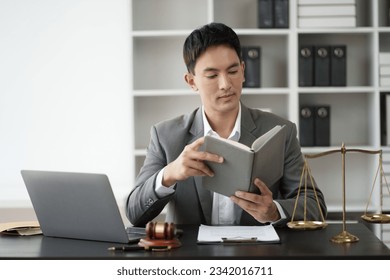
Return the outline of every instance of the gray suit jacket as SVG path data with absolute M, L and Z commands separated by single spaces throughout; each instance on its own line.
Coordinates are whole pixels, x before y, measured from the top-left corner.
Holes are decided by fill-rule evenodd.
M 135 226 L 142 226 L 156 217 L 169 202 L 166 221 L 178 224 L 211 224 L 212 199 L 213 195 L 209 190 L 202 188 L 201 177 L 191 177 L 176 184 L 174 194 L 161 198 L 155 192 L 155 180 L 160 170 L 178 157 L 186 146 L 204 135 L 202 115 L 200 107 L 190 114 L 180 116 L 171 120 L 162 122 L 152 127 L 151 132 L 151 139 L 147 151 L 145 162 L 137 178 L 135 187 L 129 195 L 127 203 L 127 215 L 131 223 Z M 291 122 L 270 113 L 248 108 L 242 104 L 241 119 L 241 135 L 239 141 L 249 147 L 260 136 L 276 125 L 286 125 L 285 161 L 283 177 L 276 183 L 269 187 L 273 194 L 273 199 L 279 202 L 287 216 L 286 220 L 282 221 L 277 225 L 285 225 L 291 218 L 298 191 L 303 164 L 303 158 L 297 136 L 296 126 Z M 306 218 L 310 220 L 322 220 L 312 188 L 308 186 L 308 195 L 306 205 L 307 209 Z M 240 225 L 260 225 L 257 221 L 246 212 L 242 211 Z M 294 220 L 303 220 L 303 197 L 299 200 L 298 208 L 295 213 Z M 317 194 L 323 214 L 326 215 L 326 206 L 322 192 L 316 187 Z M 304 190 L 300 195 L 304 196 Z

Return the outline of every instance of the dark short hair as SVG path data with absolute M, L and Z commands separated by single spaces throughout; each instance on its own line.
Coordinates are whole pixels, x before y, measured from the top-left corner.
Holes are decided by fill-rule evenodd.
M 195 74 L 194 71 L 195 65 L 199 56 L 205 52 L 209 47 L 214 46 L 225 45 L 234 49 L 238 56 L 241 61 L 241 47 L 239 39 L 236 33 L 229 27 L 222 23 L 211 23 L 203 26 L 199 28 L 194 30 L 186 39 L 184 43 L 183 50 L 183 58 L 187 68 L 188 72 Z

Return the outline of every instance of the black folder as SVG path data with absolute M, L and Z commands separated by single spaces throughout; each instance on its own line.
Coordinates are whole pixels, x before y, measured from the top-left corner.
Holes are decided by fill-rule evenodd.
M 317 86 L 330 86 L 330 47 L 328 46 L 315 46 L 314 67 L 314 85 Z
M 274 3 L 274 27 L 277 28 L 288 28 L 289 26 L 289 15 L 288 17 L 289 9 L 289 0 L 275 0 Z
M 326 105 L 322 106 L 317 106 L 315 110 L 315 122 L 314 126 L 315 132 L 315 137 L 314 141 L 316 146 L 329 146 L 330 144 L 330 106 Z
M 299 127 L 299 137 L 301 146 L 313 146 L 315 145 L 314 140 L 314 107 L 312 106 L 301 106 L 300 110 Z
M 314 57 L 313 50 L 314 50 L 313 46 L 300 46 L 299 51 L 299 63 L 298 61 L 299 67 L 299 86 L 304 87 L 309 86 L 313 86 L 314 84 Z
M 346 86 L 346 47 L 345 45 L 341 45 L 339 46 L 331 46 L 331 62 L 330 60 L 331 68 L 330 72 L 331 74 L 331 86 Z
M 273 15 L 274 17 L 273 6 L 273 1 L 275 0 L 258 0 L 258 27 L 261 28 L 272 28 L 274 27 L 274 23 Z
M 243 85 L 245 87 L 251 88 L 255 88 L 260 87 L 261 83 L 261 71 L 260 73 L 261 67 L 261 47 L 255 46 L 243 46 L 242 48 L 242 52 L 243 60 L 245 64 L 245 68 L 244 73 L 245 77 L 245 81 Z

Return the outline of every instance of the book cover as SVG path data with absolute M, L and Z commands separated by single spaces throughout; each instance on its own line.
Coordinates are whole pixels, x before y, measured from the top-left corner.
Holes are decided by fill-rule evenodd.
M 225 162 L 219 164 L 211 162 L 206 162 L 213 171 L 215 175 L 213 177 L 205 176 L 202 177 L 203 187 L 212 191 L 228 196 L 232 196 L 237 190 L 246 191 L 253 191 L 257 188 L 253 183 L 254 178 L 259 178 L 268 186 L 273 185 L 283 175 L 284 158 L 285 126 L 276 126 L 254 141 L 250 148 L 245 145 L 231 140 L 210 136 L 205 136 L 204 150 L 208 152 L 222 156 Z

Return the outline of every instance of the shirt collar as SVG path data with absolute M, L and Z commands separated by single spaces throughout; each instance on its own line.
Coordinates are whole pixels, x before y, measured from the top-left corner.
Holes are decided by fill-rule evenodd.
M 237 141 L 239 140 L 241 131 L 241 104 L 239 104 L 239 110 L 235 123 L 235 125 L 228 139 L 231 139 Z M 204 111 L 204 106 L 202 106 L 202 112 L 204 131 L 204 136 L 209 135 L 220 136 L 214 131 L 213 131 L 208 121 Z

